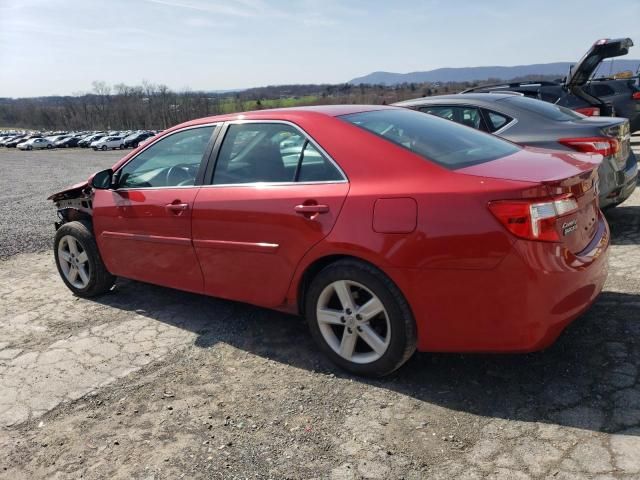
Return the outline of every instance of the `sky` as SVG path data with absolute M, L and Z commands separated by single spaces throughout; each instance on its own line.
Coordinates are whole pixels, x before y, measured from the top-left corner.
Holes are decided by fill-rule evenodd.
M 227 90 L 278 84 L 339 83 L 376 71 L 408 72 L 447 67 L 526 64 L 577 60 L 597 38 L 631 37 L 637 45 L 627 57 L 640 59 L 640 0 L 537 0 L 530 2 L 507 0 L 87 0 L 0 0 L 0 97 L 19 97 L 78 94 L 91 91 L 93 81 L 139 85 L 144 81 L 166 85 L 175 90 Z

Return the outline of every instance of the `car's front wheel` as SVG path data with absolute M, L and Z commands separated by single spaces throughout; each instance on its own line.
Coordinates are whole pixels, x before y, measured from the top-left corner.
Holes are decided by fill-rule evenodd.
M 414 353 L 416 346 L 416 333 L 415 320 L 405 299 L 395 284 L 382 272 L 369 264 L 353 260 L 343 260 L 329 265 L 314 278 L 306 293 L 305 309 L 312 335 L 323 351 L 339 366 L 355 374 L 373 376 L 383 376 L 399 368 Z
M 108 292 L 113 286 L 116 278 L 108 272 L 101 258 L 89 223 L 80 221 L 74 221 L 63 224 L 56 232 L 54 244 L 54 252 L 57 268 L 66 286 L 75 294 L 82 297 L 91 297 Z

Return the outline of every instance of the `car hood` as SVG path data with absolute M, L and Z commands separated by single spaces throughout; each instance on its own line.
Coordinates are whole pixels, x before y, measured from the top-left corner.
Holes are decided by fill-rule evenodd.
M 620 38 L 618 39 L 602 39 L 597 41 L 593 45 L 578 62 L 572 69 L 565 81 L 565 85 L 568 87 L 584 85 L 589 79 L 596 69 L 604 59 L 626 55 L 633 45 L 633 41 L 629 38 Z
M 52 194 L 46 199 L 49 200 L 56 201 L 68 198 L 74 198 L 79 196 L 85 189 L 89 188 L 89 180 L 75 184 L 62 190 Z

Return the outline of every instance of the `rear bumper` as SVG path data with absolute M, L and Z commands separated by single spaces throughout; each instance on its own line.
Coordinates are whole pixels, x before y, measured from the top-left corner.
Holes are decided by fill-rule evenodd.
M 528 352 L 543 349 L 553 343 L 567 325 L 591 306 L 602 289 L 607 276 L 607 262 L 609 239 L 609 227 L 601 214 L 597 233 L 584 251 L 574 256 L 559 244 L 542 242 L 516 241 L 512 250 L 497 267 L 491 270 L 452 270 L 392 269 L 390 273 L 404 293 L 413 311 L 418 327 L 418 351 L 476 352 Z
M 608 182 L 607 191 L 601 191 L 600 198 L 600 207 L 605 208 L 617 205 L 625 201 L 633 192 L 637 186 L 638 174 L 638 164 L 635 154 L 631 152 L 625 166 L 625 169 L 617 172 L 610 172 L 608 176 L 613 179 Z

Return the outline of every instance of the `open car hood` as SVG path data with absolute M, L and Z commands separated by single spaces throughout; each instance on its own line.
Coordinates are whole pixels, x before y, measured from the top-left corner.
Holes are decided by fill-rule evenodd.
M 572 69 L 565 81 L 565 86 L 569 87 L 580 86 L 584 85 L 590 78 L 600 64 L 605 59 L 626 55 L 633 45 L 633 41 L 629 38 L 620 38 L 618 39 L 602 39 L 597 41 L 593 45 Z

